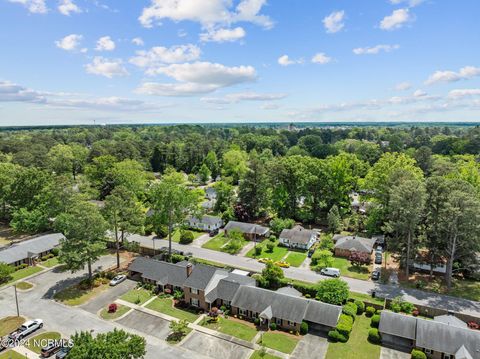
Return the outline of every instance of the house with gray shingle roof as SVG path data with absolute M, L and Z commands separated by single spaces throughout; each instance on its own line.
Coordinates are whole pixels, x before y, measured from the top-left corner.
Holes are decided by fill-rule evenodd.
M 335 255 L 341 257 L 349 257 L 353 251 L 371 254 L 376 241 L 376 239 L 363 237 L 346 235 L 346 236 L 336 234 L 333 238 L 334 244 L 335 242 L 334 249 Z
M 50 253 L 52 250 L 60 245 L 60 241 L 65 238 L 62 233 L 53 233 L 44 235 L 17 243 L 7 247 L 3 247 L 0 251 L 0 262 L 16 266 L 25 263 L 30 265 L 34 265 L 36 260 Z
M 262 240 L 268 236 L 269 236 L 270 232 L 269 228 L 261 226 L 257 224 L 248 223 L 235 221 L 229 221 L 227 225 L 226 225 L 224 229 L 227 236 L 228 232 L 233 230 L 237 230 L 243 233 L 244 237 L 249 240 Z
M 279 238 L 279 243 L 287 247 L 295 249 L 299 249 L 308 250 L 316 241 L 318 237 L 318 232 L 316 231 L 306 229 L 301 226 L 296 226 L 291 229 L 285 229 L 280 233 Z
M 215 216 L 205 215 L 201 217 L 196 217 L 192 216 L 187 219 L 187 224 L 190 228 L 205 231 L 212 231 L 220 229 L 223 224 L 223 220 L 219 217 Z

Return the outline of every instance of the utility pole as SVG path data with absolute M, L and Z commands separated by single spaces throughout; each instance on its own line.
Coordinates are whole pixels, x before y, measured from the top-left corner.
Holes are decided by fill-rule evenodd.
M 20 317 L 19 310 L 18 298 L 17 291 L 17 287 L 15 283 L 14 287 L 15 295 L 16 307 L 17 313 L 17 317 Z

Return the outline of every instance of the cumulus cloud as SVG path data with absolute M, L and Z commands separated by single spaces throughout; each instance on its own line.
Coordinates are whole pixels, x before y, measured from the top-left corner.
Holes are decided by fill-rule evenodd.
M 334 33 L 338 32 L 344 28 L 345 11 L 336 11 L 327 16 L 323 19 L 323 23 L 327 33 Z
M 48 12 L 48 9 L 46 5 L 45 0 L 7 0 L 12 3 L 17 3 L 23 5 L 30 13 L 34 13 L 43 14 Z
M 57 41 L 55 41 L 56 46 L 66 51 L 73 51 L 77 50 L 83 37 L 82 35 L 74 34 L 70 34 L 61 39 Z
M 299 59 L 293 60 L 295 59 L 290 59 L 288 55 L 283 55 L 279 57 L 277 61 L 281 66 L 287 66 L 295 64 L 299 64 L 303 63 L 303 59 Z
M 466 97 L 480 96 L 480 89 L 454 89 L 449 92 L 448 97 L 454 99 L 458 99 Z
M 461 68 L 458 72 L 452 71 L 437 71 L 430 76 L 426 81 L 425 84 L 430 85 L 443 82 L 449 83 L 453 82 L 457 82 L 457 81 L 470 79 L 474 77 L 480 76 L 480 68 L 472 66 L 468 66 Z
M 393 88 L 397 91 L 404 91 L 408 90 L 413 86 L 408 82 L 401 82 L 403 83 L 399 83 Z
M 97 41 L 95 50 L 100 51 L 112 51 L 114 50 L 116 46 L 114 41 L 109 37 L 111 36 L 104 36 L 100 38 Z
M 142 38 L 138 37 L 134 38 L 131 41 L 134 45 L 139 46 L 143 46 L 144 44 L 144 42 Z
M 163 47 L 154 47 L 147 51 L 146 50 L 136 51 L 136 56 L 132 57 L 129 62 L 145 70 L 148 75 L 154 75 L 160 73 L 160 70 L 167 64 L 186 62 L 197 60 L 201 54 L 201 50 L 196 45 L 189 44 L 183 45 L 173 46 L 169 48 Z
M 402 9 L 398 9 L 393 11 L 391 15 L 385 16 L 383 20 L 380 23 L 380 28 L 384 30 L 390 31 L 398 29 L 402 27 L 407 23 L 412 21 L 413 19 L 408 8 L 404 8 Z
M 243 101 L 260 101 L 258 102 L 279 100 L 285 98 L 288 94 L 280 93 L 267 93 L 245 92 L 238 93 L 234 93 L 228 94 L 223 97 L 205 97 L 200 100 L 208 103 L 219 104 L 226 104 L 237 103 Z
M 206 62 L 196 62 L 194 63 L 174 64 L 158 69 L 158 72 L 163 74 L 177 81 L 177 83 L 162 83 L 148 82 L 144 83 L 136 90 L 138 93 L 165 96 L 190 96 L 212 92 L 218 89 L 248 82 L 252 82 L 256 80 L 256 70 L 251 66 L 246 66 L 228 67 L 222 64 Z
M 220 42 L 218 43 L 227 42 L 233 42 L 244 38 L 246 34 L 245 30 L 241 27 L 237 27 L 233 29 L 222 28 L 220 29 L 212 29 L 205 33 L 200 34 L 200 40 L 204 42 Z
M 43 103 L 45 102 L 45 98 L 42 94 L 38 92 L 19 85 L 8 81 L 0 81 L 0 102 L 24 102 Z
M 83 11 L 72 1 L 74 0 L 62 0 L 59 5 L 58 7 L 58 11 L 62 14 L 66 16 L 70 16 L 71 13 L 80 13 Z
M 116 76 L 125 76 L 129 74 L 123 65 L 122 59 L 107 59 L 101 56 L 96 56 L 91 63 L 87 64 L 85 67 L 87 73 L 97 75 L 103 76 L 108 78 L 112 78 Z
M 241 0 L 235 8 L 232 1 L 218 0 L 150 0 L 150 5 L 144 8 L 139 19 L 140 23 L 146 27 L 150 27 L 164 19 L 169 19 L 177 22 L 186 20 L 197 22 L 207 28 L 235 23 L 241 21 L 254 23 L 262 26 L 266 28 L 270 28 L 274 25 L 269 17 L 260 13 L 263 7 L 266 3 L 266 0 Z
M 353 49 L 353 53 L 357 55 L 373 55 L 378 54 L 381 52 L 391 52 L 400 48 L 400 46 L 398 45 L 377 45 L 373 47 L 369 47 L 357 48 Z
M 312 57 L 311 61 L 312 63 L 321 64 L 326 64 L 332 61 L 332 58 L 328 56 L 324 53 L 318 53 Z

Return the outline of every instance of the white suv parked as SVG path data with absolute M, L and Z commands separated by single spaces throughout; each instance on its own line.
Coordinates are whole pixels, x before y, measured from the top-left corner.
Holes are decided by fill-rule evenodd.
M 39 329 L 43 327 L 43 320 L 39 319 L 29 321 L 25 322 L 22 326 L 15 331 L 13 332 L 9 335 L 9 339 L 14 340 L 20 340 Z

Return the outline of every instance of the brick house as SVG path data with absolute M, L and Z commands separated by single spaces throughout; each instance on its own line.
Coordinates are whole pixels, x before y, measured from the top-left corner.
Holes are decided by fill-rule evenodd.
M 256 224 L 234 221 L 229 221 L 227 225 L 224 227 L 225 235 L 228 235 L 228 232 L 232 230 L 237 230 L 243 233 L 245 239 L 253 241 L 254 240 L 260 241 L 264 239 L 270 235 L 270 231 L 269 228 L 265 227 Z
M 337 234 L 333 237 L 334 245 L 334 252 L 336 256 L 348 258 L 351 254 L 354 251 L 363 253 L 372 254 L 376 239 L 372 238 L 367 238 L 356 236 L 346 236 Z

